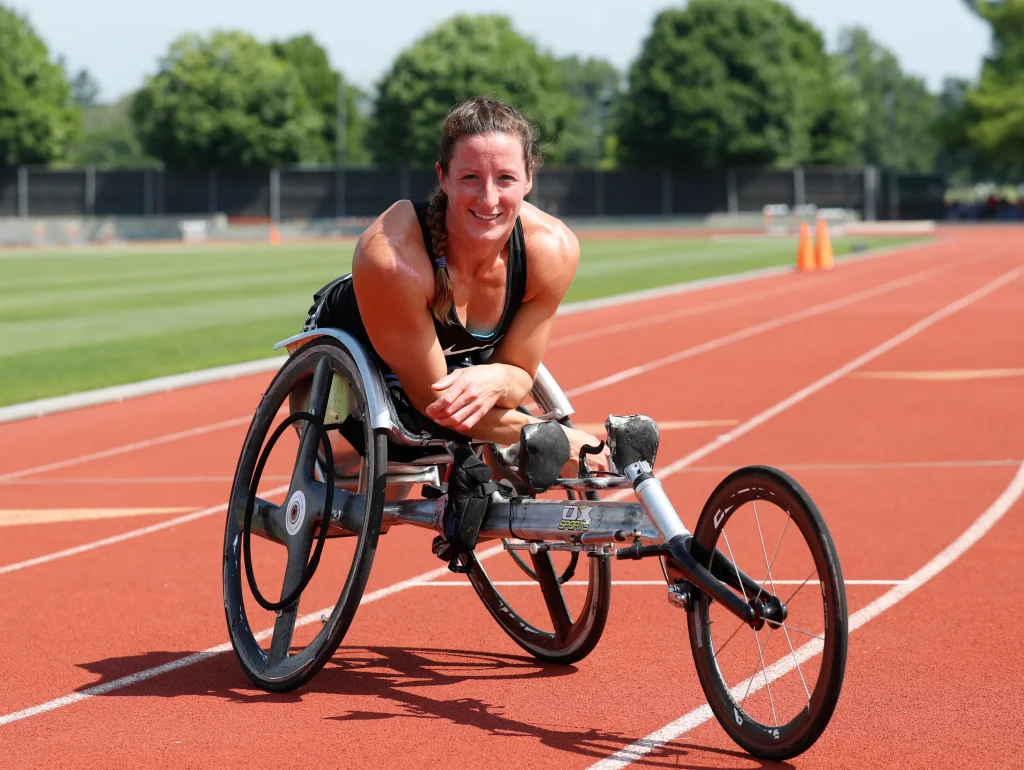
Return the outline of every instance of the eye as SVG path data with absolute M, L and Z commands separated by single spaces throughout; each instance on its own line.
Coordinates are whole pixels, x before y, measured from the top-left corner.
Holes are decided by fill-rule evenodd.
M 474 174 L 466 174 L 461 177 L 464 180 L 476 179 L 478 177 Z

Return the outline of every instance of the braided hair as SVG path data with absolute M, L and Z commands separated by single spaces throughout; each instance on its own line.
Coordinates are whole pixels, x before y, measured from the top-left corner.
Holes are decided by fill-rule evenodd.
M 462 138 L 485 133 L 500 133 L 517 137 L 521 140 L 527 173 L 531 174 L 541 162 L 540 150 L 532 127 L 526 117 L 509 105 L 485 96 L 478 96 L 456 104 L 449 112 L 444 121 L 438 152 L 438 163 L 445 176 L 457 142 Z M 446 262 L 448 243 L 446 220 L 448 197 L 438 185 L 429 195 L 427 218 L 435 258 L 434 269 L 435 294 L 431 309 L 433 316 L 444 325 L 452 324 L 454 297 Z

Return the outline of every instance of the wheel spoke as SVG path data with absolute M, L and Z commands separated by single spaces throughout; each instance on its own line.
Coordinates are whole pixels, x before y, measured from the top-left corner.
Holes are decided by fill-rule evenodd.
M 544 551 L 536 554 L 531 554 L 531 559 L 554 629 L 556 640 L 559 644 L 563 643 L 568 637 L 571 631 L 572 623 L 564 596 L 559 585 L 550 552 Z
M 301 428 L 299 446 L 292 478 L 292 488 L 298 488 L 306 481 L 314 478 L 318 444 L 320 439 L 318 431 L 312 428 L 308 423 L 304 423 Z M 329 359 L 325 354 L 318 363 L 314 372 L 310 389 L 307 411 L 322 420 L 325 414 L 331 385 L 332 373 Z
M 817 573 L 817 568 L 815 567 L 812 571 L 799 585 L 794 591 L 783 603 L 788 605 L 799 592 L 807 583 L 811 577 Z
M 739 632 L 741 630 L 747 625 L 743 622 L 741 620 L 739 624 L 723 645 L 715 650 L 714 655 L 716 658 Z
M 313 526 L 307 521 L 298 534 L 288 540 L 288 559 L 279 600 L 283 599 L 299 585 L 303 578 L 313 541 Z M 296 599 L 293 603 L 277 612 L 271 644 L 268 656 L 267 667 L 272 668 L 285 659 L 288 655 L 294 630 L 300 599 Z
M 790 519 L 788 513 L 783 531 L 771 560 L 768 560 L 762 532 L 756 508 L 756 501 L 752 501 L 752 506 L 761 544 L 763 554 L 765 558 L 767 570 L 766 579 L 770 582 L 772 594 L 776 596 L 778 595 L 774 579 L 771 573 L 771 567 L 776 557 Z M 783 630 L 807 698 L 810 706 L 810 695 L 808 687 L 798 660 L 787 628 L 783 625 Z M 765 646 L 767 649 L 767 643 L 774 628 L 770 627 Z M 771 699 L 771 692 L 769 686 L 769 696 Z M 762 579 L 762 588 L 765 583 Z
M 782 623 L 781 626 L 785 629 L 791 630 L 822 641 L 825 639 L 824 635 L 818 635 L 785 623 Z

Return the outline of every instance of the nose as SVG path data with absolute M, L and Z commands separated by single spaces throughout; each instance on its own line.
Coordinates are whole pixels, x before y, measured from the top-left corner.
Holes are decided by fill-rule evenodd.
M 499 200 L 498 190 L 492 179 L 488 178 L 483 180 L 483 184 L 480 189 L 479 201 L 481 206 L 485 207 L 489 210 L 497 207 Z

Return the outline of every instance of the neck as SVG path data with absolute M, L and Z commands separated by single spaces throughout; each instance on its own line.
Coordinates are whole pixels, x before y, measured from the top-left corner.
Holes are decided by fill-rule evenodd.
M 456 228 L 451 227 L 450 215 L 446 220 L 448 247 L 448 254 L 446 258 L 449 265 L 454 264 L 459 271 L 466 275 L 472 275 L 485 272 L 493 268 L 496 262 L 501 262 L 511 231 L 498 241 L 481 241 L 477 239 L 468 238 Z

